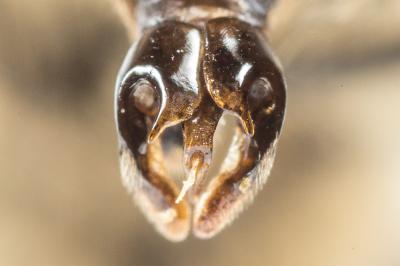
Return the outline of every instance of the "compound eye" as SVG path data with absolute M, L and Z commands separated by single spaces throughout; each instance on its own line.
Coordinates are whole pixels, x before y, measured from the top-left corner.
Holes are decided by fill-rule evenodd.
M 133 89 L 130 97 L 132 102 L 137 109 L 144 114 L 148 116 L 153 116 L 157 115 L 160 106 L 160 102 L 157 90 L 150 82 L 144 79 L 140 79 L 133 85 Z
M 270 82 L 265 78 L 259 78 L 252 84 L 249 90 L 248 94 L 247 99 L 249 106 L 250 111 L 254 112 L 255 111 L 259 111 L 263 110 L 269 113 L 273 112 L 275 99 L 273 89 Z

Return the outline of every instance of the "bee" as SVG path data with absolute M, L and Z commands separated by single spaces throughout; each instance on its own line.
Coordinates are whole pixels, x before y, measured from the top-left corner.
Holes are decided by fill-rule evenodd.
M 135 40 L 127 54 L 117 77 L 115 93 L 115 116 L 119 141 L 120 165 L 123 182 L 144 214 L 160 233 L 171 241 L 183 241 L 191 231 L 200 238 L 211 238 L 233 221 L 245 207 L 249 205 L 265 183 L 272 167 L 285 112 L 286 87 L 280 64 L 269 47 L 265 32 L 267 14 L 274 2 L 267 0 L 126 0 L 121 2 L 120 8 L 131 35 Z M 232 124 L 234 134 L 226 156 L 218 172 L 205 184 L 213 156 L 214 140 L 217 131 L 217 126 L 222 123 L 227 113 L 236 118 Z M 168 169 L 171 164 L 181 164 L 185 171 L 186 177 L 181 186 Z M 182 159 L 172 159 L 166 155 L 172 146 L 183 150 Z

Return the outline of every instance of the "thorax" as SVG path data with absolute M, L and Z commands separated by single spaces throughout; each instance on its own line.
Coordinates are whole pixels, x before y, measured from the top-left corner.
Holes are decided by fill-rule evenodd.
M 137 25 L 141 31 L 142 30 L 153 26 L 165 20 L 177 20 L 195 25 L 202 26 L 208 20 L 220 17 L 234 17 L 244 21 L 256 27 L 264 27 L 267 12 L 274 0 L 139 0 L 136 8 L 137 16 Z

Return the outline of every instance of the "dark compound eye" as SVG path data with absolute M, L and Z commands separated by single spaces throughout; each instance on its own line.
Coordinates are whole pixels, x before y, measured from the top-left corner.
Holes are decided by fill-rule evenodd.
M 260 110 L 264 109 L 267 113 L 271 113 L 273 111 L 275 99 L 274 98 L 273 89 L 270 82 L 265 78 L 260 78 L 254 82 L 251 86 L 247 96 L 249 107 L 252 111 Z
M 157 115 L 160 106 L 160 102 L 157 90 L 148 80 L 140 79 L 133 85 L 133 89 L 131 94 L 131 98 L 133 103 L 138 110 L 144 114 L 149 116 L 153 116 Z

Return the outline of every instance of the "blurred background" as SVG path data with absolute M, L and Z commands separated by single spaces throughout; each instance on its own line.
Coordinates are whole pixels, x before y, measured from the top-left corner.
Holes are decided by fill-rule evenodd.
M 205 241 L 190 238 L 183 243 L 173 244 L 160 237 L 134 205 L 120 182 L 113 114 L 113 92 L 116 73 L 129 46 L 125 31 L 108 0 L 56 1 L 46 0 L 24 1 L 0 0 L 0 265 L 200 265 L 345 266 L 400 266 L 400 118 L 400 0 L 281 0 L 271 14 L 269 37 L 285 68 L 288 85 L 287 114 L 275 165 L 267 185 L 249 209 L 227 229 L 213 239 Z

